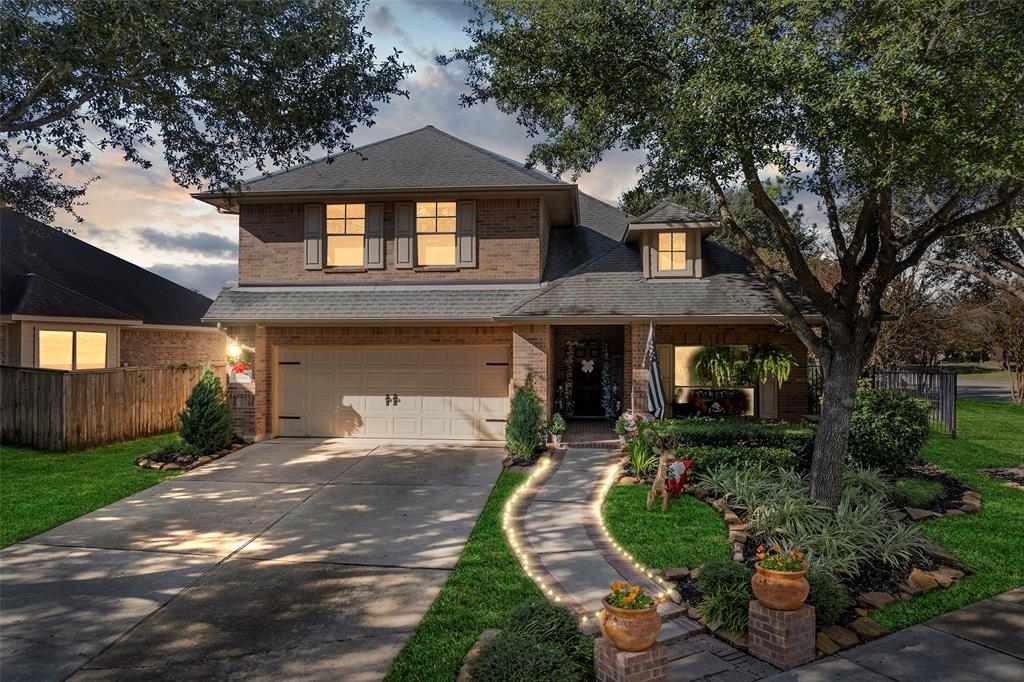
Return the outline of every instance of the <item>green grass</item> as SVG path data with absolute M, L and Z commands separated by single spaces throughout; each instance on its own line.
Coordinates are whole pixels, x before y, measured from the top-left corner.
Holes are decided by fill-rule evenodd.
M 1024 584 L 1024 490 L 1011 488 L 980 470 L 986 468 L 1003 468 L 1015 466 L 1024 459 L 1024 406 L 1002 403 L 975 401 L 958 401 L 958 439 L 934 433 L 925 448 L 923 456 L 982 493 L 983 505 L 979 513 L 929 520 L 921 526 L 925 534 L 954 554 L 974 572 L 949 588 L 895 604 L 873 616 L 890 630 L 902 629 Z
M 685 495 L 673 499 L 667 512 L 662 512 L 660 498 L 650 512 L 646 508 L 646 500 L 649 489 L 647 485 L 615 485 L 609 493 L 603 511 L 606 525 L 611 535 L 636 558 L 640 564 L 653 569 L 684 566 L 691 567 L 722 559 L 727 559 L 732 555 L 725 524 L 717 512 L 695 498 Z
M 386 680 L 454 680 L 466 654 L 483 630 L 501 626 L 509 612 L 519 603 L 543 598 L 542 594 L 522 570 L 506 541 L 501 526 L 501 515 L 506 498 L 525 480 L 527 475 L 505 471 L 499 477 L 458 561 L 435 600 L 389 670 Z
M 70 453 L 57 453 L 3 446 L 0 450 L 0 547 L 4 547 L 42 532 L 155 484 L 177 473 L 140 469 L 132 463 L 139 456 L 177 439 L 177 434 L 167 434 Z
M 895 481 L 895 492 L 899 501 L 909 506 L 918 507 L 929 504 L 942 494 L 943 486 L 940 481 L 911 478 L 902 478 Z

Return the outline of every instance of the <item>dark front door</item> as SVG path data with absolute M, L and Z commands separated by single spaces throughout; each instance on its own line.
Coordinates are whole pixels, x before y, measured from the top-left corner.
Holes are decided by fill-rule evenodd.
M 604 417 L 604 411 L 602 404 L 602 353 L 597 344 L 584 344 L 576 348 L 573 366 L 573 395 L 575 407 L 575 416 L 584 417 Z

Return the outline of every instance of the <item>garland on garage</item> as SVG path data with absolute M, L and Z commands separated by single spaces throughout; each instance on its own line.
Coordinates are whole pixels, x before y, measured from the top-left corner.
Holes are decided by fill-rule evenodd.
M 616 418 L 619 412 L 615 386 L 612 380 L 609 343 L 598 341 L 602 359 L 601 381 L 602 385 L 602 406 L 605 418 L 610 420 Z M 596 342 L 574 339 L 566 342 L 564 359 L 565 377 L 562 389 L 562 407 L 566 417 L 575 417 L 575 405 L 573 391 L 573 373 L 576 349 Z

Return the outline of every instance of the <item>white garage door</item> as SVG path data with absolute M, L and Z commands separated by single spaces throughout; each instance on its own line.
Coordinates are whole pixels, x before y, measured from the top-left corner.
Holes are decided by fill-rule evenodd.
M 282 346 L 278 348 L 277 416 L 279 436 L 293 436 L 393 438 L 421 438 L 502 440 L 509 403 L 508 348 L 499 346 Z

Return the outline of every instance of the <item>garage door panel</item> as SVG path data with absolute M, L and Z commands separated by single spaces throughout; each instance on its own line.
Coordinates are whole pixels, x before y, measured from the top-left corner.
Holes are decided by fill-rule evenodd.
M 487 419 L 504 419 L 508 409 L 508 351 L 505 347 L 448 346 L 412 347 L 392 346 L 336 346 L 278 347 L 278 356 L 282 362 L 296 362 L 279 366 L 278 395 L 278 415 L 300 417 L 293 420 L 279 420 L 279 435 L 285 435 L 478 439 L 503 439 L 504 422 L 496 423 Z M 399 395 L 398 403 L 388 404 L 384 395 Z

